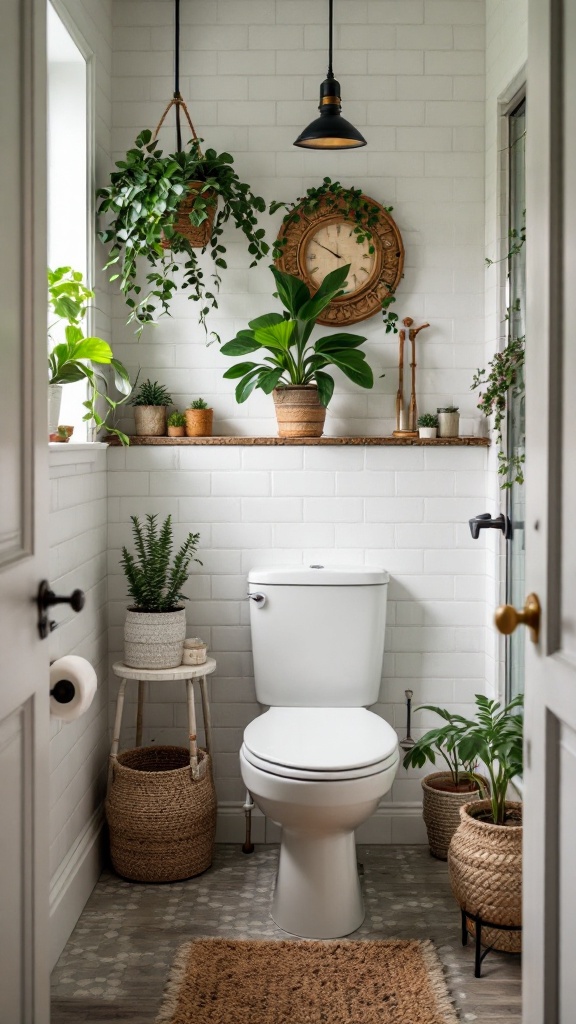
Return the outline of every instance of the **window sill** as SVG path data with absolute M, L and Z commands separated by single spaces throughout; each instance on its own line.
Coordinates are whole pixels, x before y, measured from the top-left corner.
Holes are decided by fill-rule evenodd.
M 100 451 L 104 451 L 109 447 L 108 443 L 102 442 L 49 442 L 48 444 L 50 465 L 54 466 L 87 463 L 95 462 Z

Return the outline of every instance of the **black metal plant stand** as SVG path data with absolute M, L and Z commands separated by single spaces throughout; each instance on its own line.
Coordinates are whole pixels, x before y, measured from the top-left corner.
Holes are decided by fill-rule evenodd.
M 482 962 L 488 953 L 495 948 L 491 946 L 482 951 L 481 946 L 482 926 L 492 929 L 507 931 L 522 931 L 521 926 L 510 926 L 499 924 L 495 924 L 485 920 L 479 915 L 471 913 L 461 908 L 462 936 L 462 945 L 466 947 L 468 940 L 467 920 L 469 920 L 475 924 L 475 970 L 474 974 L 476 978 L 481 978 L 481 966 Z M 498 952 L 509 952 L 500 949 Z M 515 952 L 510 955 L 520 955 Z

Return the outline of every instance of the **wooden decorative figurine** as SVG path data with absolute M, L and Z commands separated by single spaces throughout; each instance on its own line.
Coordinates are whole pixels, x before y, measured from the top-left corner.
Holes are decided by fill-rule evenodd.
M 399 332 L 399 380 L 396 401 L 396 428 L 393 432 L 393 436 L 404 437 L 418 437 L 417 422 L 418 414 L 416 396 L 416 336 L 423 329 L 430 326 L 427 322 L 416 328 L 411 327 L 415 321 L 410 317 L 406 317 L 402 322 L 404 326 Z M 404 402 L 404 346 L 407 333 L 411 346 L 411 395 L 407 414 Z

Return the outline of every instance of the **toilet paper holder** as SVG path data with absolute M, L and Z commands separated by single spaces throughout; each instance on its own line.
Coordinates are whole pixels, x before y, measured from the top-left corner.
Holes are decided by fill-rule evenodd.
M 50 695 L 60 704 L 66 704 L 72 701 L 76 692 L 75 687 L 71 680 L 65 679 L 59 679 L 50 691 Z

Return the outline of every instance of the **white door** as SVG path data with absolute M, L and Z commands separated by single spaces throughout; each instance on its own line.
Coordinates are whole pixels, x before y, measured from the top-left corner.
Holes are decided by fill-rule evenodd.
M 538 594 L 543 608 L 539 646 L 527 642 L 526 677 L 525 857 L 524 862 L 524 1024 L 574 1024 L 576 1018 L 576 346 L 574 297 L 576 289 L 576 0 L 529 0 L 529 18 L 527 173 L 527 460 L 529 464 L 526 517 L 527 589 Z
M 48 760 L 49 720 L 47 643 L 40 640 L 34 599 L 40 580 L 47 576 L 48 552 L 46 535 L 48 500 L 45 239 L 46 178 L 45 173 L 45 0 L 2 0 L 0 75 L 0 166 L 0 674 L 0 1021 L 4 1024 L 46 1024 L 49 1018 L 48 925 Z

